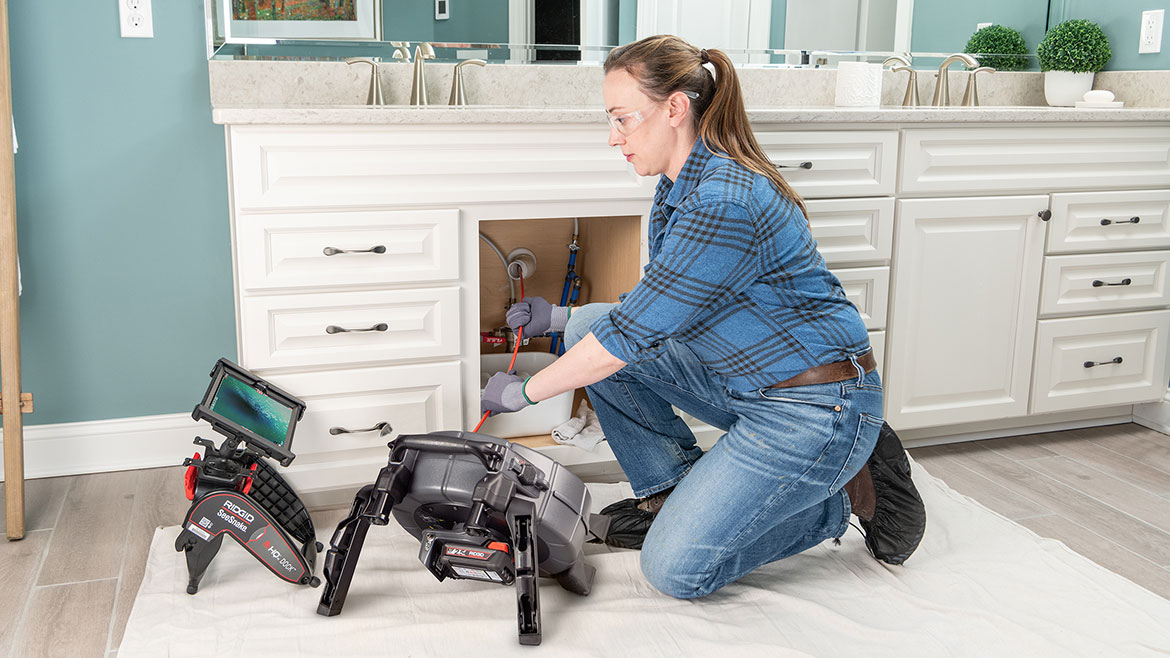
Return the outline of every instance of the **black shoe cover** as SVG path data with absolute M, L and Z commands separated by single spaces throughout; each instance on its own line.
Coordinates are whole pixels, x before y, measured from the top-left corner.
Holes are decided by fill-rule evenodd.
M 628 498 L 607 506 L 601 510 L 599 514 L 610 517 L 610 523 L 605 543 L 614 547 L 640 549 L 656 514 L 638 508 L 639 498 Z
M 874 451 L 867 463 L 876 490 L 876 511 L 871 521 L 860 521 L 865 533 L 865 544 L 876 559 L 895 565 L 902 564 L 917 548 L 923 536 L 926 522 L 926 514 L 923 502 L 911 478 L 911 467 L 900 440 L 889 425 L 883 423 Z

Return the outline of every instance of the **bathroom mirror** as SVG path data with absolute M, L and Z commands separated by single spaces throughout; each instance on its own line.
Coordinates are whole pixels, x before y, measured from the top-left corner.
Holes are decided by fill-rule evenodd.
M 440 59 L 473 57 L 514 62 L 602 61 L 609 48 L 652 34 L 674 33 L 702 46 L 725 49 L 740 64 L 803 65 L 831 65 L 845 53 L 872 52 L 871 60 L 892 52 L 923 54 L 915 66 L 936 66 L 938 60 L 928 55 L 961 52 L 972 33 L 983 24 L 1003 24 L 1019 30 L 1032 51 L 1052 21 L 1059 21 L 1068 0 L 987 0 L 981 3 L 957 3 L 949 0 L 657 0 L 367 0 L 379 3 L 380 42 L 301 44 L 304 57 L 345 57 L 358 50 L 377 57 L 382 43 L 387 57 L 392 51 L 387 42 L 400 41 L 451 44 L 438 52 Z M 220 48 L 220 56 L 297 56 L 290 43 L 281 43 L 279 54 L 263 48 L 274 42 L 232 35 L 223 18 L 236 0 L 208 0 L 209 48 L 223 42 L 248 42 L 248 48 Z M 356 0 L 247 0 L 277 21 L 303 3 L 343 4 Z

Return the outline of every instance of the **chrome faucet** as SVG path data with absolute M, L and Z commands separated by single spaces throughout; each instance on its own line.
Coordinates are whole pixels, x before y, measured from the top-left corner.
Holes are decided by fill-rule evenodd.
M 950 101 L 948 71 L 948 67 L 955 62 L 961 62 L 970 69 L 978 68 L 979 62 L 971 55 L 964 53 L 958 53 L 947 57 L 940 65 L 932 102 L 932 106 L 939 107 L 950 106 Z
M 344 61 L 349 65 L 357 63 L 368 63 L 372 67 L 370 84 L 367 99 L 367 105 L 384 105 L 385 101 L 378 71 L 378 64 L 377 60 L 369 58 L 348 58 Z
M 424 61 L 428 59 L 435 59 L 435 53 L 433 47 L 428 43 L 420 43 L 415 50 L 414 56 L 415 58 L 411 93 L 410 98 L 410 104 L 417 106 L 428 106 L 425 77 Z
M 901 72 L 905 71 L 909 73 L 908 81 L 902 104 L 903 107 L 917 107 L 920 103 L 917 84 L 917 72 L 912 68 L 907 58 L 899 55 L 895 55 L 888 58 L 883 62 L 883 66 L 895 63 L 900 65 L 892 68 L 893 72 Z
M 462 78 L 462 73 L 461 69 L 466 65 L 473 65 L 482 67 L 486 65 L 486 61 L 479 59 L 469 59 L 459 63 L 454 67 L 452 89 L 449 98 L 448 104 L 452 106 L 463 106 L 467 105 L 467 101 Z

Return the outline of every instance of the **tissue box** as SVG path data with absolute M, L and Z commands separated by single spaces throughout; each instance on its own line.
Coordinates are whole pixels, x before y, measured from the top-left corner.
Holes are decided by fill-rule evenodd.
M 574 392 L 569 391 L 514 413 L 498 414 L 487 419 L 480 428 L 480 432 L 501 438 L 507 438 L 545 434 L 550 434 L 552 429 L 572 417 L 572 403 Z M 545 352 L 522 352 L 517 355 L 514 374 L 526 378 L 555 362 L 558 356 Z M 510 354 L 481 355 L 481 392 L 491 375 L 507 369 L 511 358 Z
M 835 100 L 835 105 L 839 107 L 880 107 L 882 86 L 882 66 L 876 63 L 854 62 L 843 61 L 838 64 L 836 81 Z

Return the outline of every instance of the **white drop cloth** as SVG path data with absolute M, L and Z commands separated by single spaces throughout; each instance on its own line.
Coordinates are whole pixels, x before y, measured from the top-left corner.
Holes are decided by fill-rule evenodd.
M 468 581 L 437 582 L 417 561 L 418 543 L 397 525 L 371 527 L 343 613 L 330 619 L 315 614 L 321 590 L 292 586 L 280 581 L 229 540 L 209 569 L 198 595 L 187 596 L 184 556 L 172 550 L 178 527 L 162 528 L 155 533 L 145 575 L 118 654 L 119 658 L 262 656 L 472 656 L 583 657 L 862 656 L 1141 656 L 1170 654 L 1170 602 L 956 493 L 915 465 L 916 479 L 928 507 L 929 529 L 919 550 L 902 568 L 880 564 L 867 555 L 858 532 L 850 529 L 838 547 L 827 542 L 803 554 L 769 565 L 704 599 L 683 602 L 658 594 L 639 574 L 639 552 L 592 546 L 588 561 L 598 569 L 591 596 L 579 598 L 550 581 L 542 581 L 543 645 L 538 648 L 517 645 L 514 589 Z M 631 494 L 627 485 L 592 485 L 596 508 Z M 318 528 L 318 536 L 328 539 L 333 528 Z

